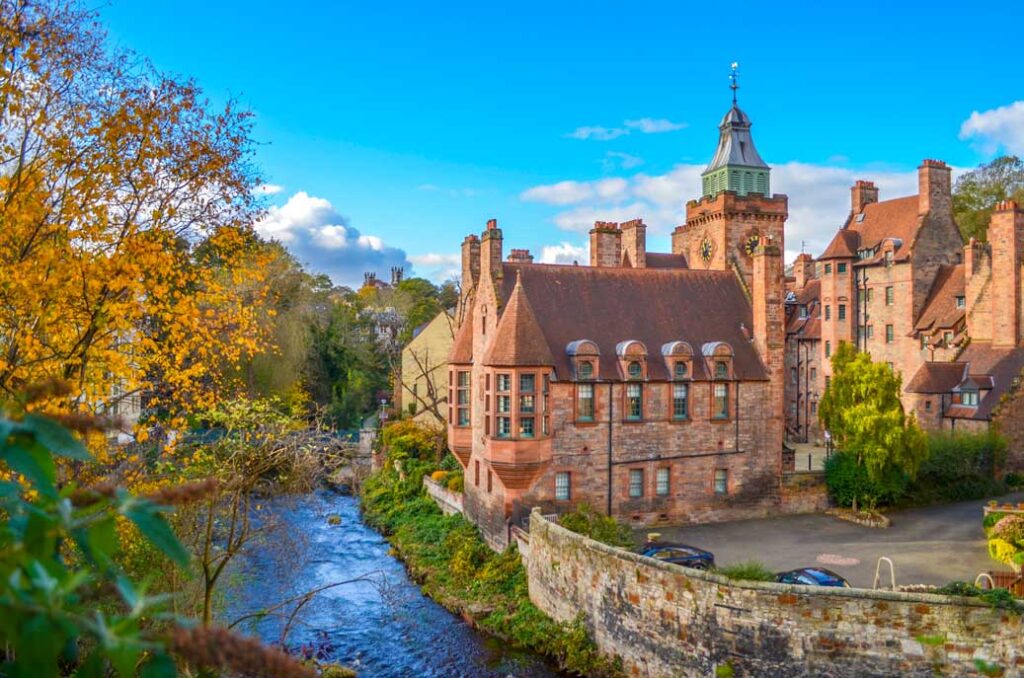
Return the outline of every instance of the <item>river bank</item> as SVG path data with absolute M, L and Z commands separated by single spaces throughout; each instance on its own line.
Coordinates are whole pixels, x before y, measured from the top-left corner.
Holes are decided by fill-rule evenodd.
M 526 574 L 518 553 L 514 548 L 500 554 L 493 553 L 484 543 L 475 527 L 459 515 L 445 516 L 423 490 L 422 476 L 434 469 L 434 464 L 410 458 L 399 461 L 400 471 L 390 462 L 365 482 L 361 501 L 366 522 L 385 534 L 414 579 L 421 584 L 423 592 L 472 624 L 519 647 L 540 653 L 553 659 L 567 672 L 587 676 L 620 676 L 619 667 L 598 654 L 580 619 L 566 624 L 554 622 L 529 601 Z

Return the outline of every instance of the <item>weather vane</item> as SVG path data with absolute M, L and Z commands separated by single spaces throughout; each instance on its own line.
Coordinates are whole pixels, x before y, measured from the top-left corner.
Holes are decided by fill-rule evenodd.
M 737 95 L 736 93 L 739 88 L 737 81 L 739 64 L 738 62 L 732 62 L 731 67 L 731 72 L 729 77 L 731 82 L 730 87 L 733 92 L 733 104 L 736 105 L 737 101 Z

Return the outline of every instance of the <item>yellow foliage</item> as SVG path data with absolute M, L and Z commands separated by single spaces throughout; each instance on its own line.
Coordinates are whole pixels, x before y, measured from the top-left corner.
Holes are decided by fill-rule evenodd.
M 431 479 L 435 481 L 440 483 L 444 481 L 447 477 L 448 473 L 442 470 L 438 470 L 431 473 Z

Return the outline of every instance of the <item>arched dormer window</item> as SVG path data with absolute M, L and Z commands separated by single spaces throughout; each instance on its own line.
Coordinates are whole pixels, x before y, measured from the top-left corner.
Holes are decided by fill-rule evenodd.
M 581 339 L 569 343 L 566 347 L 566 352 L 570 359 L 573 370 L 573 378 L 577 381 L 591 381 L 597 378 L 600 357 L 600 353 L 596 343 L 586 339 Z
M 637 340 L 626 340 L 616 345 L 616 351 L 622 376 L 625 380 L 634 381 L 647 380 L 647 350 L 645 345 Z
M 708 373 L 713 380 L 730 380 L 734 379 L 733 362 L 734 354 L 731 346 L 725 342 L 718 341 L 706 343 L 702 347 L 702 353 Z
M 677 381 L 688 380 L 692 378 L 693 372 L 692 362 L 693 358 L 693 351 L 691 345 L 684 341 L 674 341 L 662 345 L 662 354 L 667 372 L 672 380 Z

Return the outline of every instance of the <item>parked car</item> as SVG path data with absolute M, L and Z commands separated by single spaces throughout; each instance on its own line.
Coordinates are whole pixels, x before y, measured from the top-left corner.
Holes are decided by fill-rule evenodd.
M 850 587 L 850 585 L 843 577 L 828 569 L 815 567 L 806 567 L 776 574 L 776 581 L 783 583 L 830 587 Z
M 715 563 L 713 553 L 688 545 L 677 543 L 654 541 L 648 541 L 637 551 L 642 555 L 671 563 L 702 570 L 707 570 L 713 567 Z

